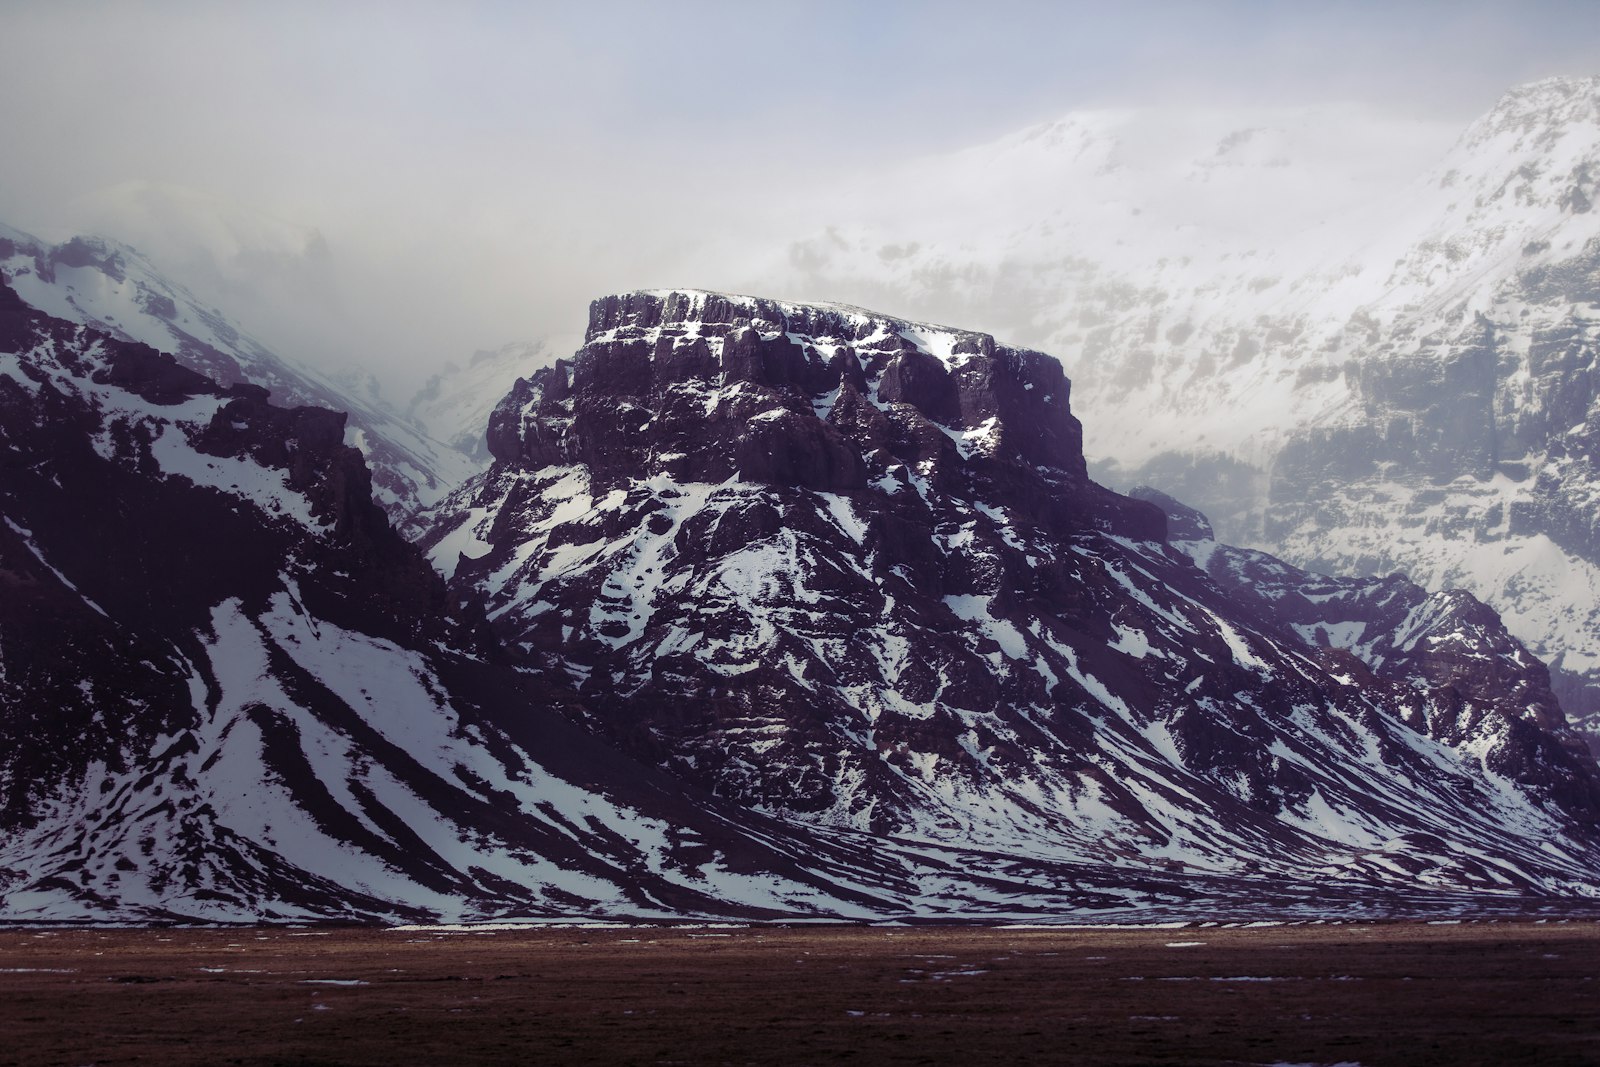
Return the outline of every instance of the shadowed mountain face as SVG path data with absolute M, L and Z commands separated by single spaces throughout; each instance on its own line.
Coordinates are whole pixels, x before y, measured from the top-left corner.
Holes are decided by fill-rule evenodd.
M 322 409 L 273 407 L 255 385 L 222 386 L 149 348 L 41 315 L 0 286 L 0 696 L 0 914 L 10 919 L 412 917 L 585 912 L 785 914 L 895 906 L 856 884 L 903 877 L 847 843 L 834 845 L 686 795 L 681 785 L 620 755 L 571 725 L 558 708 L 564 696 L 484 659 L 475 632 L 448 616 L 444 584 L 373 502 L 361 453 L 342 444 L 345 416 Z
M 1161 509 L 1107 492 L 1087 479 L 1066 381 L 1052 359 L 970 334 L 848 309 L 686 291 L 610 296 L 592 305 L 587 342 L 577 355 L 518 383 L 489 422 L 495 466 L 435 510 L 424 544 L 462 598 L 481 603 L 507 654 L 534 662 L 581 693 L 591 729 L 689 783 L 749 807 L 812 825 L 1117 868 L 1366 880 L 1441 887 L 1574 889 L 1590 882 L 1600 797 L 1593 761 L 1575 750 L 1542 670 L 1478 604 L 1453 609 L 1448 651 L 1420 652 L 1410 631 L 1428 628 L 1414 587 L 1374 620 L 1366 639 L 1391 650 L 1388 671 L 1297 628 L 1237 582 L 1218 582 L 1168 539 Z
M 683 292 L 602 299 L 578 357 L 517 385 L 492 419 L 493 468 L 434 513 L 426 551 L 453 565 L 453 592 L 372 501 L 369 472 L 336 412 L 273 406 L 259 386 L 219 383 L 147 347 L 45 315 L 0 287 L 0 917 L 11 919 L 465 918 L 551 915 L 936 916 L 1169 914 L 1198 907 L 1303 914 L 1502 906 L 1596 893 L 1595 767 L 1571 751 L 1541 669 L 1475 605 L 1432 613 L 1409 592 L 1351 594 L 1369 627 L 1350 637 L 1348 605 L 1272 560 L 1240 557 L 1314 607 L 1273 612 L 1264 579 L 1214 580 L 1197 567 L 1193 515 L 1109 493 L 1087 480 L 1064 377 L 1052 360 L 989 339 L 859 312 Z M 1342 639 L 1305 639 L 1312 623 Z

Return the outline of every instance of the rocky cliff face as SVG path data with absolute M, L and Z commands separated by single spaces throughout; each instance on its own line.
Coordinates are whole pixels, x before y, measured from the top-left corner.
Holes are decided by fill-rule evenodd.
M 414 394 L 407 406 L 407 417 L 435 439 L 461 452 L 475 464 L 474 473 L 493 459 L 487 449 L 485 431 L 490 415 L 518 378 L 552 361 L 556 354 L 569 354 L 581 344 L 581 335 L 507 344 L 497 349 L 477 351 L 463 363 L 449 362 Z
M 173 355 L 180 364 L 224 385 L 247 383 L 265 387 L 279 404 L 321 407 L 346 412 L 345 440 L 363 453 L 373 477 L 374 496 L 398 522 L 431 503 L 478 468 L 469 458 L 438 443 L 390 410 L 365 383 L 343 380 L 269 351 L 217 310 L 205 305 L 186 289 L 165 276 L 134 249 L 98 238 L 79 237 L 57 246 L 0 225 L 0 265 L 13 289 L 28 305 L 47 314 L 96 329 L 122 340 L 141 342 Z
M 1518 635 L 1553 664 L 1562 701 L 1592 730 L 1597 666 L 1590 652 L 1600 627 L 1594 604 L 1600 581 L 1593 515 L 1597 489 L 1589 419 L 1600 397 L 1593 374 L 1595 273 L 1600 236 L 1590 203 L 1594 175 L 1600 172 L 1600 81 L 1558 80 L 1516 90 L 1469 130 L 1430 181 L 1452 203 L 1396 263 L 1389 293 L 1372 305 L 1364 337 L 1345 370 L 1352 403 L 1342 415 L 1296 433 L 1274 459 L 1258 537 L 1287 555 L 1338 571 L 1403 569 L 1432 586 L 1461 585 L 1495 605 Z
M 1213 579 L 1167 542 L 1167 519 L 1155 505 L 1110 494 L 1087 478 L 1065 378 L 1053 360 L 988 338 L 845 308 L 691 292 L 651 292 L 604 298 L 591 307 L 588 341 L 575 357 L 519 382 L 490 420 L 494 466 L 436 510 L 425 544 L 463 599 L 481 604 L 504 646 L 578 688 L 592 729 L 683 780 L 750 807 L 804 823 L 1063 862 L 1247 877 L 1255 870 L 1417 886 L 1576 886 L 1594 848 L 1600 793 L 1593 761 L 1575 752 L 1536 662 L 1519 649 L 1472 686 L 1435 677 L 1416 660 L 1385 674 Z M 1420 656 L 1404 629 L 1423 624 L 1399 607 L 1372 624 L 1370 639 Z M 1565 842 L 1554 868 L 1535 841 L 1545 835 Z M 1507 637 L 1463 639 L 1474 657 Z
M 0 807 L 0 916 L 10 920 L 412 918 L 603 911 L 633 914 L 848 914 L 896 905 L 867 886 L 902 876 L 853 848 L 724 809 L 575 730 L 559 710 L 563 695 L 489 663 L 470 624 L 449 617 L 443 583 L 373 501 L 362 454 L 344 444 L 345 416 L 322 409 L 274 407 L 254 384 L 222 385 L 147 347 L 40 314 L 0 285 Z
M 1595 250 L 1600 238 L 1590 200 L 1600 165 L 1600 80 L 1558 79 L 1514 90 L 1469 130 L 1412 194 L 1411 224 L 1346 261 L 1345 280 L 1327 277 L 1328 297 L 1272 326 L 1284 340 L 1261 353 L 1280 368 L 1295 366 L 1302 396 L 1332 391 L 1274 429 L 1278 447 L 1260 453 L 1250 494 L 1217 494 L 1214 463 L 1170 463 L 1156 475 L 1174 492 L 1226 509 L 1225 533 L 1334 574 L 1405 572 L 1434 590 L 1461 586 L 1497 608 L 1515 634 L 1555 668 L 1556 690 L 1586 731 L 1594 738 L 1600 663 L 1590 654 L 1600 633 L 1600 558 L 1593 532 L 1596 491 L 1589 427 L 1597 395 L 1592 368 Z

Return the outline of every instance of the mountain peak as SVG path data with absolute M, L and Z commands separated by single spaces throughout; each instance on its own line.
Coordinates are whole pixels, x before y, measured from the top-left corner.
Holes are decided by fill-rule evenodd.
M 1578 125 L 1600 126 L 1600 75 L 1594 76 L 1560 76 L 1547 78 L 1514 87 L 1507 91 L 1487 113 L 1469 126 L 1462 138 L 1463 146 L 1482 146 L 1496 138 L 1509 135 L 1522 136 Z
M 820 491 L 951 492 L 970 497 L 986 486 L 1032 515 L 1046 510 L 1070 525 L 1106 524 L 1134 536 L 1161 537 L 1162 523 L 1154 509 L 1123 503 L 1088 482 L 1080 426 L 1069 407 L 1070 385 L 1058 361 L 1039 352 L 1000 344 L 991 335 L 919 323 L 844 305 L 798 303 L 691 290 L 663 290 L 606 296 L 591 304 L 587 341 L 576 355 L 519 382 L 490 418 L 488 445 L 496 459 L 530 468 L 583 462 L 605 484 L 660 474 L 678 482 L 717 483 L 733 480 Z

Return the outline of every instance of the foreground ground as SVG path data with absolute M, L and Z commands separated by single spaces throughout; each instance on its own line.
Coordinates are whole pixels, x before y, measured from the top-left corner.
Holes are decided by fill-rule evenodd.
M 1307 1064 L 1600 1064 L 1600 926 L 1593 922 L 1451 924 L 1382 924 L 1116 930 L 927 928 L 566 928 L 462 932 L 356 929 L 0 930 L 0 1064 L 184 1064 L 820 1063 Z

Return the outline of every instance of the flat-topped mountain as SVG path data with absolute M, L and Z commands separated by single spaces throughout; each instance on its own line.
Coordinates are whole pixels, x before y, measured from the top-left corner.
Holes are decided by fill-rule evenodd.
M 258 385 L 219 383 L 151 348 L 37 312 L 0 284 L 0 819 L 0 917 L 11 921 L 384 919 L 569 914 L 839 915 L 901 909 L 900 867 L 701 797 L 575 728 L 559 707 L 572 697 L 499 664 L 470 620 L 451 616 L 443 582 L 373 501 L 368 466 L 345 441 L 345 415 L 319 408 L 274 406 Z
M 1088 480 L 1067 381 L 1052 359 L 984 336 L 845 308 L 683 290 L 607 296 L 591 305 L 587 342 L 576 355 L 517 383 L 489 421 L 494 466 L 435 511 L 424 544 L 461 599 L 479 605 L 505 648 L 578 690 L 592 730 L 701 789 L 807 825 L 1127 869 L 1349 878 L 1415 886 L 1572 888 L 1588 882 L 1600 799 L 1594 763 L 1572 744 L 1542 668 L 1494 624 L 1455 637 L 1459 664 L 1384 674 L 1207 575 L 1173 542 L 1159 507 L 1113 494 Z M 1373 622 L 1369 639 L 1405 645 L 1416 618 L 1403 611 Z M 1463 665 L 1513 648 L 1506 677 Z

